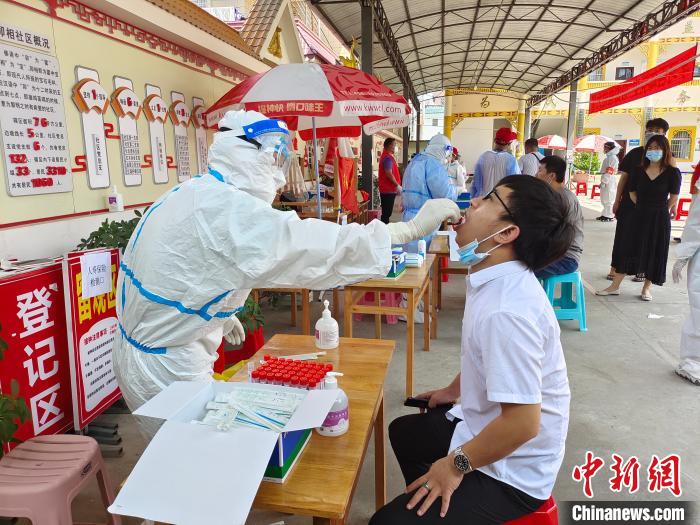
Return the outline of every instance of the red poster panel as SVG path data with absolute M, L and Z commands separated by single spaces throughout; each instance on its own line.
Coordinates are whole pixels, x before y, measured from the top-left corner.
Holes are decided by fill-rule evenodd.
M 74 426 L 77 431 L 83 428 L 121 396 L 112 365 L 112 353 L 114 340 L 118 326 L 116 311 L 116 287 L 119 265 L 119 252 L 116 248 L 108 250 L 93 250 L 85 252 L 72 252 L 66 255 L 63 262 L 63 270 L 66 322 L 68 330 L 68 349 L 70 364 L 74 419 Z M 112 283 L 111 292 L 84 299 L 82 293 L 82 284 L 81 257 L 88 253 L 105 252 L 109 252 L 111 259 L 111 275 Z
M 592 114 L 639 99 L 657 93 L 693 80 L 696 57 L 696 44 L 694 46 L 649 70 L 611 87 L 591 94 L 588 113 Z
M 13 379 L 19 386 L 19 396 L 25 400 L 32 417 L 19 427 L 14 437 L 23 441 L 38 435 L 59 433 L 71 427 L 73 415 L 71 399 L 70 372 L 65 320 L 63 281 L 60 261 L 41 268 L 16 274 L 0 279 L 0 313 L 1 337 L 7 342 L 8 346 L 0 363 L 0 393 L 9 395 Z M 11 445 L 4 445 L 4 451 L 9 452 Z

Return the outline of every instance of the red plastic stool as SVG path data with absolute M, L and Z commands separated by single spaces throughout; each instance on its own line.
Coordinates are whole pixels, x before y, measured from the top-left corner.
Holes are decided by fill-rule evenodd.
M 441 270 L 449 267 L 449 258 L 446 256 L 442 256 L 439 262 Z M 445 273 L 441 273 L 441 279 L 443 283 L 448 282 L 449 282 L 449 274 Z
M 506 522 L 505 525 L 558 525 L 558 511 L 556 503 L 553 497 L 551 495 L 548 500 L 536 511 L 515 520 Z
M 77 435 L 50 435 L 32 438 L 21 444 L 0 460 L 0 515 L 30 518 L 33 525 L 72 525 L 71 502 L 86 483 L 96 475 L 105 509 L 114 501 L 114 492 L 109 482 L 98 444 L 93 438 Z M 108 514 L 108 521 L 113 525 L 118 525 L 122 522 L 119 516 Z
M 681 217 L 687 217 L 688 215 L 689 209 L 688 209 L 692 199 L 687 198 L 679 199 L 675 216 L 675 220 L 680 220 Z M 685 206 L 688 205 L 688 208 Z
M 586 196 L 587 194 L 587 183 L 585 182 L 578 182 L 576 185 L 576 195 L 582 195 Z
M 600 197 L 600 185 L 596 185 L 598 184 L 592 186 L 591 197 L 591 199 L 593 199 L 597 196 Z

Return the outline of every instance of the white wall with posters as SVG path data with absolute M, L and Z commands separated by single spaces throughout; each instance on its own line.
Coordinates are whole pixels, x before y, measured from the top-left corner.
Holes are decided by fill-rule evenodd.
M 2 27 L 11 28 L 13 37 L 19 29 L 48 40 L 49 48 L 37 48 L 32 35 L 29 42 L 11 39 L 0 29 L 0 103 L 9 101 L 3 84 L 11 80 L 24 85 L 18 88 L 21 103 L 26 95 L 43 97 L 25 108 L 0 106 L 3 150 L 0 159 L 0 257 L 34 258 L 58 255 L 71 248 L 108 216 L 111 220 L 134 216 L 132 212 L 106 214 L 105 199 L 114 185 L 123 196 L 126 208 L 143 208 L 185 177 L 186 170 L 177 170 L 175 141 L 178 136 L 178 158 L 189 161 L 189 174 L 197 174 L 203 134 L 192 125 L 176 124 L 168 111 L 157 114 L 155 124 L 164 128 L 159 149 L 164 149 L 165 177 L 155 178 L 152 166 L 157 161 L 152 148 L 153 115 L 138 107 L 137 118 L 119 111 L 99 93 L 101 87 L 108 96 L 129 83 L 140 105 L 148 99 L 147 85 L 160 89 L 162 101 L 169 109 L 180 93 L 188 111 L 193 109 L 195 96 L 207 107 L 248 74 L 267 69 L 267 65 L 192 25 L 177 43 L 143 31 L 134 20 L 124 21 L 113 15 L 116 2 L 59 2 L 53 15 L 46 2 L 21 0 L 11 3 L 2 1 Z M 133 17 L 157 16 L 163 27 L 185 22 L 148 2 L 137 0 L 142 6 Z M 245 55 L 245 68 L 230 60 L 202 55 L 202 44 L 210 38 L 231 57 Z M 83 91 L 73 89 L 92 71 L 100 85 L 83 81 Z M 27 156 L 26 163 L 10 164 L 9 154 Z M 126 151 L 120 146 L 124 133 L 131 140 Z M 41 77 L 57 79 L 57 86 L 47 86 Z M 140 162 L 140 183 L 135 163 L 136 145 Z M 8 57 L 5 51 L 16 51 L 19 57 Z M 31 149 L 14 150 L 21 142 Z M 34 159 L 43 153 L 52 160 Z M 158 33 L 152 24 L 143 23 L 151 31 Z M 21 113 L 27 113 L 21 121 L 13 121 Z M 11 185 L 25 178 L 25 186 Z M 212 72 L 211 63 L 222 66 Z M 16 156 L 11 159 L 16 162 L 25 158 Z M 51 91 L 39 92 L 46 85 Z M 126 177 L 123 162 L 128 162 Z M 29 66 L 41 69 L 29 71 Z

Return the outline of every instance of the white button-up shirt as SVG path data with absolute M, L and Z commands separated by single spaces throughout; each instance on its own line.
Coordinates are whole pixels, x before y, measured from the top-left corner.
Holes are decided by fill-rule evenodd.
M 521 490 L 535 498 L 545 500 L 551 495 L 557 474 L 562 462 L 568 426 L 570 394 L 565 361 L 560 341 L 560 329 L 552 308 L 538 280 L 521 262 L 512 261 L 490 267 L 467 276 L 467 290 L 461 342 L 461 402 L 448 413 L 448 417 L 461 419 L 454 432 L 450 446 L 450 451 L 471 440 L 501 413 L 500 403 L 527 404 L 541 404 L 541 427 L 538 435 L 501 460 L 480 468 L 483 473 Z

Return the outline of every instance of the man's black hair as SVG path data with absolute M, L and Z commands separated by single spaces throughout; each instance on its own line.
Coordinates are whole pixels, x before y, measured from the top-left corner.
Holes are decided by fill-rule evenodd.
M 533 147 L 536 149 L 540 148 L 539 147 L 538 140 L 534 138 L 528 138 L 524 143 L 525 148 L 529 147 Z
M 661 118 L 655 118 L 646 122 L 645 129 L 654 128 L 660 128 L 664 130 L 664 133 L 667 133 L 669 129 L 669 124 L 665 119 Z
M 386 149 L 392 145 L 395 141 L 395 139 L 390 137 L 389 137 L 385 139 L 383 145 L 384 149 Z
M 544 158 L 540 160 L 540 164 L 544 165 L 547 173 L 554 173 L 556 178 L 557 183 L 564 183 L 567 166 L 566 161 L 560 157 L 552 155 L 543 157 Z
M 514 220 L 520 231 L 518 238 L 512 243 L 517 259 L 525 264 L 530 270 L 537 271 L 562 258 L 570 247 L 575 237 L 575 229 L 569 217 L 570 207 L 566 198 L 545 182 L 532 176 L 513 175 L 503 178 L 496 187 L 505 186 L 512 191 L 504 198 L 513 218 L 512 220 L 504 209 L 501 219 L 507 221 Z

